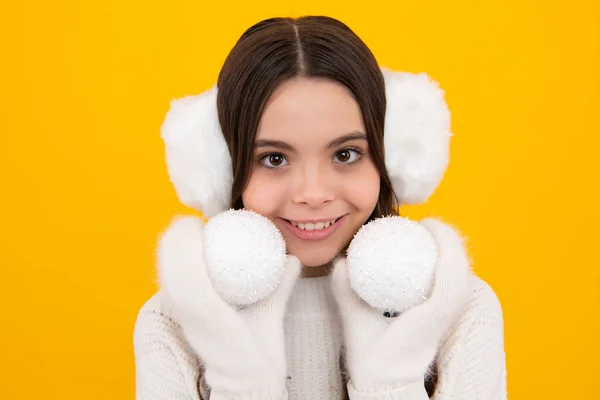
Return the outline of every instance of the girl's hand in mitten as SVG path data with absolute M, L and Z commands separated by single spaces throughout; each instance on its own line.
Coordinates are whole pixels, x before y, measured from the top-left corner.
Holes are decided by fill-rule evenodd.
M 397 216 L 373 221 L 361 229 L 349 247 L 347 259 L 342 258 L 336 261 L 332 275 L 332 287 L 343 321 L 347 366 L 350 376 L 348 387 L 351 399 L 427 399 L 424 380 L 435 357 L 439 343 L 467 300 L 470 269 L 461 238 L 451 227 L 432 218 L 418 223 Z
M 199 218 L 191 217 L 176 219 L 161 237 L 158 249 L 158 269 L 161 286 L 171 304 L 175 320 L 179 323 L 186 338 L 201 360 L 205 369 L 204 377 L 211 390 L 211 400 L 226 399 L 287 399 L 285 385 L 287 373 L 284 343 L 283 319 L 286 303 L 301 271 L 301 265 L 297 258 L 285 255 L 285 244 L 278 231 L 266 218 L 247 211 L 229 211 L 215 217 L 205 226 Z M 229 281 L 236 289 L 226 286 Z

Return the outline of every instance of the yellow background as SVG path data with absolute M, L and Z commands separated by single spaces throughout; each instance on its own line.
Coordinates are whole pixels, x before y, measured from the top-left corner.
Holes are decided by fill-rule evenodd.
M 416 219 L 433 213 L 459 226 L 468 238 L 477 273 L 494 287 L 505 311 L 509 399 L 596 399 L 600 332 L 599 212 L 600 156 L 598 29 L 599 8 L 597 0 L 545 1 L 442 1 L 331 2 L 306 0 L 286 6 L 284 1 L 230 3 L 186 0 L 151 1 L 26 1 L 0 5 L 1 188 L 0 279 L 0 399 L 132 399 L 134 395 L 133 323 L 140 305 L 154 293 L 153 250 L 157 236 L 175 213 L 190 212 L 178 203 L 166 173 L 159 127 L 171 98 L 200 92 L 214 83 L 225 56 L 244 29 L 264 17 L 280 15 L 327 14 L 345 21 L 367 42 L 382 65 L 405 71 L 427 72 L 444 87 L 453 116 L 452 160 L 443 183 L 427 205 L 402 210 Z

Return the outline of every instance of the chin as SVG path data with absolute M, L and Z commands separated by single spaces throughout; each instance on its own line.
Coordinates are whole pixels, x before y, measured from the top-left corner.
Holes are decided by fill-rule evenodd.
M 318 267 L 323 266 L 333 261 L 336 255 L 336 254 L 321 255 L 319 254 L 299 254 L 292 252 L 290 254 L 296 256 L 304 267 Z

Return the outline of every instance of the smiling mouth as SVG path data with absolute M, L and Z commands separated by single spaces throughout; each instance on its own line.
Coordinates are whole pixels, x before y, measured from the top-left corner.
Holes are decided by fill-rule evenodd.
M 334 224 L 342 217 L 338 217 L 330 220 L 315 222 L 309 222 L 303 223 L 290 220 L 284 220 L 293 226 L 299 229 L 307 231 L 317 231 L 325 229 Z

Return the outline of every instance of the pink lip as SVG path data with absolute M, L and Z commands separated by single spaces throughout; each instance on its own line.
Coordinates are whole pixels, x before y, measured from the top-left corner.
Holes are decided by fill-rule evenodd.
M 341 225 L 345 219 L 346 214 L 338 219 L 335 223 L 324 229 L 310 231 L 301 229 L 293 225 L 285 219 L 279 218 L 284 226 L 288 230 L 300 239 L 305 240 L 322 240 L 327 238 L 334 234 L 335 232 Z

